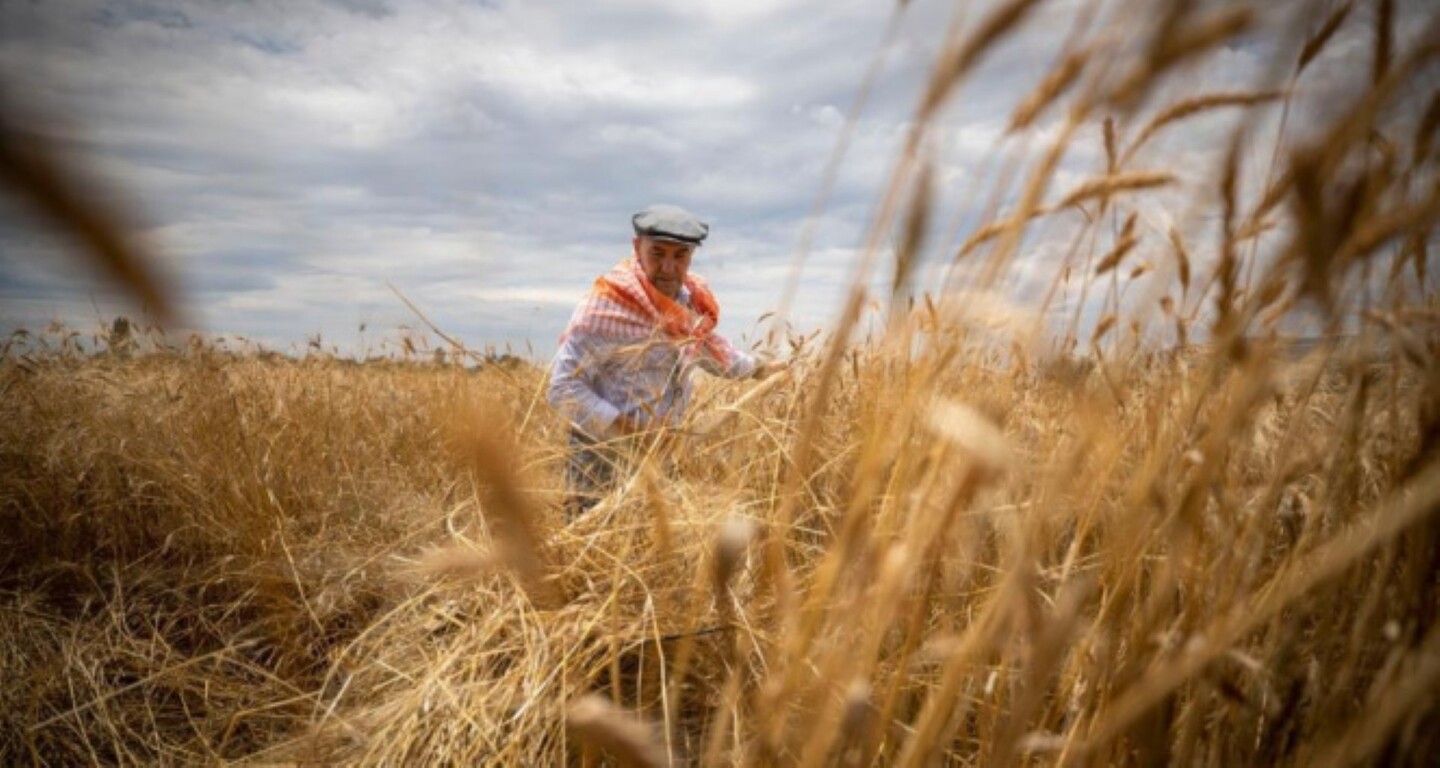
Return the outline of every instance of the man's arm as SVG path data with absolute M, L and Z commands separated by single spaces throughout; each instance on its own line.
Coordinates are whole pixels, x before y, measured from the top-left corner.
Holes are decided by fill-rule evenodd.
M 727 367 L 707 354 L 701 354 L 698 364 L 703 370 L 714 375 L 735 379 L 745 378 L 764 379 L 785 369 L 789 365 L 783 361 L 773 360 L 760 361 L 754 356 L 741 351 L 719 334 L 714 334 L 711 338 L 719 348 L 729 357 L 730 362 Z
M 617 407 L 602 398 L 591 385 L 587 371 L 593 371 L 599 360 L 595 347 L 597 343 L 581 334 L 571 333 L 563 342 L 552 363 L 547 394 L 548 402 L 580 429 L 593 436 L 601 437 L 616 431 L 623 431 L 628 425 Z
M 740 350 L 718 333 L 713 333 L 709 339 L 715 346 L 729 361 L 728 365 L 721 363 L 717 357 L 713 356 L 706 350 L 702 350 L 695 362 L 703 370 L 712 375 L 735 379 L 752 377 L 757 367 L 757 362 L 754 357 Z

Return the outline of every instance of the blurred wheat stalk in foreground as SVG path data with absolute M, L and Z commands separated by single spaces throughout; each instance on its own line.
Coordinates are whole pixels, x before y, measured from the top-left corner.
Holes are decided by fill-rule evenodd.
M 1435 173 L 1440 98 L 1423 90 L 1440 54 L 1440 22 L 1432 15 L 1398 42 L 1393 4 L 1299 3 L 1268 19 L 1246 5 L 1118 4 L 1143 21 L 1134 58 L 1098 55 L 1116 31 L 1079 23 L 1010 122 L 1017 137 L 1057 114 L 1012 188 L 993 189 L 995 214 L 961 237 L 946 292 L 916 283 L 937 213 L 930 131 L 976 66 L 1047 7 L 1036 1 L 997 4 L 944 44 L 839 325 L 822 345 L 794 338 L 795 378 L 756 393 L 710 384 L 715 411 L 637 455 L 631 481 L 587 518 L 565 527 L 558 509 L 564 428 L 539 405 L 540 373 L 528 367 L 351 364 L 317 355 L 298 361 L 196 347 L 80 358 L 40 337 L 12 338 L 0 369 L 0 524 L 11 547 L 0 558 L 0 655 L 7 680 L 0 706 L 0 757 L 43 762 L 329 761 L 374 763 L 881 764 L 1424 764 L 1434 752 L 1440 653 L 1440 468 L 1440 315 L 1427 266 L 1440 190 Z M 1281 127 L 1328 44 L 1366 23 L 1372 72 L 1324 122 L 1266 149 L 1242 119 L 1208 180 L 1181 179 L 1179 169 L 1131 167 L 1180 123 L 1217 110 L 1281 110 Z M 1241 35 L 1263 36 L 1279 50 L 1274 82 L 1149 105 L 1161 88 Z M 1083 222 L 1037 307 L 1002 292 L 1032 230 L 1077 212 Z M 1144 220 L 1143 205 L 1184 185 L 1189 205 L 1218 224 L 1212 248 Z M 880 341 L 849 342 L 870 298 L 863 289 L 881 257 L 893 257 L 891 326 Z M 1051 190 L 1064 154 L 1087 134 L 1102 142 L 1106 167 L 1071 188 Z M 1305 311 L 1328 337 L 1303 355 L 1274 330 Z M 1057 305 L 1076 308 L 1055 355 L 1028 342 Z M 1144 277 L 1152 287 L 1142 312 L 1126 293 Z M 1298 36 L 1266 26 L 1276 19 L 1306 19 Z M 1249 193 L 1256 151 L 1274 161 Z M 1097 297 L 1106 314 L 1084 322 L 1078 308 Z

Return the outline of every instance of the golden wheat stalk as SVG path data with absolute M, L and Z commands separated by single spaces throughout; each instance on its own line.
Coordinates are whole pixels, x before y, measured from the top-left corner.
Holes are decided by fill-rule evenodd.
M 1353 3 L 1348 1 L 1334 8 L 1320 27 L 1305 43 L 1297 59 L 1295 70 L 1296 76 L 1303 72 L 1328 44 L 1350 13 Z
M 83 251 L 99 269 L 133 294 L 162 324 L 178 319 L 178 311 L 168 279 L 155 266 L 155 258 L 127 233 L 124 216 L 114 209 L 87 199 L 78 191 L 91 186 L 80 174 L 72 161 L 62 160 L 63 153 L 48 140 L 33 134 L 22 134 L 0 120 L 0 183 L 27 202 L 52 225 L 77 237 L 84 246 Z
M 1028 128 L 1043 110 L 1068 90 L 1078 79 L 1090 55 L 1090 50 L 1080 50 L 1067 55 L 1053 68 L 1041 82 L 1014 110 L 1007 131 L 1011 133 Z
M 1132 213 L 1127 219 L 1119 236 L 1109 252 L 1101 258 L 1095 269 L 1096 276 L 1103 275 L 1117 268 L 1126 255 L 1138 244 L 1140 238 L 1135 232 L 1137 215 Z
M 953 92 L 963 78 L 987 50 L 1013 31 L 1037 4 L 1039 0 L 1009 0 L 1002 5 L 993 9 L 980 23 L 977 29 L 965 40 L 950 46 L 942 55 L 923 95 L 918 113 L 922 122 L 932 117 Z
M 1238 92 L 1214 93 L 1191 97 L 1174 103 L 1157 113 L 1141 130 L 1139 134 L 1126 150 L 1120 164 L 1124 165 L 1129 159 L 1134 157 L 1147 142 L 1163 128 L 1201 114 L 1224 108 L 1239 107 L 1248 107 L 1271 102 L 1284 96 L 1279 90 L 1258 92 Z
M 607 754 L 624 766 L 639 768 L 659 768 L 670 765 L 671 761 L 665 750 L 657 741 L 652 727 L 618 710 L 608 699 L 596 694 L 588 694 L 572 702 L 566 711 L 565 722 L 568 729 L 584 744 Z
M 1354 525 L 1320 547 L 1293 562 L 1268 585 L 1233 606 L 1197 635 L 1204 642 L 1173 661 L 1155 668 L 1117 699 L 1104 718 L 1091 727 L 1085 737 L 1085 750 L 1089 751 L 1107 743 L 1220 654 L 1226 651 L 1246 632 L 1268 620 L 1321 583 L 1341 575 L 1361 558 L 1406 530 L 1426 520 L 1440 510 L 1440 471 L 1433 466 L 1404 492 L 1393 494 L 1360 524 Z
M 1157 22 L 1157 30 L 1149 43 L 1146 59 L 1132 70 L 1110 94 L 1108 102 L 1124 110 L 1130 110 L 1161 76 L 1183 62 L 1194 58 L 1251 28 L 1256 20 L 1256 15 L 1249 7 L 1233 6 L 1215 11 L 1210 16 L 1190 24 L 1182 23 L 1186 4 L 1176 3 L 1169 5 L 1169 12 Z
M 1052 210 L 1063 209 L 1096 199 L 1104 201 L 1118 194 L 1135 192 L 1165 187 L 1175 183 L 1176 179 L 1175 175 L 1167 172 L 1151 171 L 1135 171 L 1111 174 L 1086 181 L 1071 191 L 1054 206 Z
M 541 519 L 531 500 L 521 489 L 513 446 L 506 439 L 514 431 L 502 420 L 496 419 L 500 409 L 491 407 L 459 409 L 453 418 L 451 442 L 454 456 L 460 466 L 470 472 L 479 484 L 483 511 L 496 542 L 497 556 L 514 570 L 527 594 L 537 607 L 551 609 L 562 606 L 566 599 L 554 584 L 552 567 L 543 541 Z

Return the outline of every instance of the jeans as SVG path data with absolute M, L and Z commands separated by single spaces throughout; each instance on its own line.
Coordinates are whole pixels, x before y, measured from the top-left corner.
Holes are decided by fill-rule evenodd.
M 591 437 L 572 426 L 569 437 L 569 455 L 566 468 L 566 499 L 564 509 L 567 521 L 573 521 L 592 509 L 604 495 L 613 488 L 619 456 L 616 450 L 601 444 Z

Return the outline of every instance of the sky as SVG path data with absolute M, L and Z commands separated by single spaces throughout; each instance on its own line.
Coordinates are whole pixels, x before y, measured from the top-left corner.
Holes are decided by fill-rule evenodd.
M 21 128 L 47 134 L 89 171 L 87 194 L 133 213 L 130 226 L 173 279 L 183 301 L 185 330 L 238 335 L 274 350 L 301 350 L 316 335 L 345 354 L 382 354 L 419 321 L 394 290 L 467 345 L 545 359 L 592 280 L 630 252 L 630 214 L 655 201 L 681 204 L 710 222 L 713 231 L 691 268 L 709 279 L 722 305 L 721 331 L 744 344 L 760 338 L 760 318 L 778 307 L 831 158 L 871 65 L 880 72 L 858 118 L 805 259 L 787 319 L 801 333 L 833 321 L 947 30 L 974 23 L 993 4 L 915 0 L 900 6 L 869 0 L 455 0 L 143 1 L 0 0 L 0 92 Z M 1023 156 L 1040 145 L 1003 137 L 1015 101 L 1048 70 L 1082 2 L 1053 0 L 1041 5 L 1023 32 L 990 52 L 931 131 L 938 164 L 934 254 L 949 252 L 990 201 L 983 195 L 1005 151 Z M 39 328 L 56 321 L 83 331 L 140 308 L 93 276 L 66 236 L 46 229 L 16 200 L 0 196 L 0 328 Z M 1182 176 L 1183 187 L 1142 213 L 1157 232 L 1190 215 L 1181 201 L 1208 178 L 1236 115 L 1201 118 L 1151 144 L 1145 157 Z M 1239 38 L 1173 88 L 1233 90 L 1267 71 L 1265 38 Z M 1344 31 L 1305 82 L 1314 105 L 1365 71 L 1366 17 Z M 1068 239 L 1063 228 L 1030 239 L 1010 285 L 1015 296 L 1033 296 L 1049 279 Z M 1096 173 L 1102 158 L 1098 134 L 1076 141 L 1056 177 L 1060 188 Z M 1275 128 L 1275 109 L 1250 112 L 1260 134 Z M 1054 136 L 1059 114 L 1046 114 L 1034 135 Z M 1120 2 L 1105 23 L 1137 6 Z M 1412 19 L 1424 4 L 1401 4 Z M 938 288 L 933 272 L 919 286 Z

